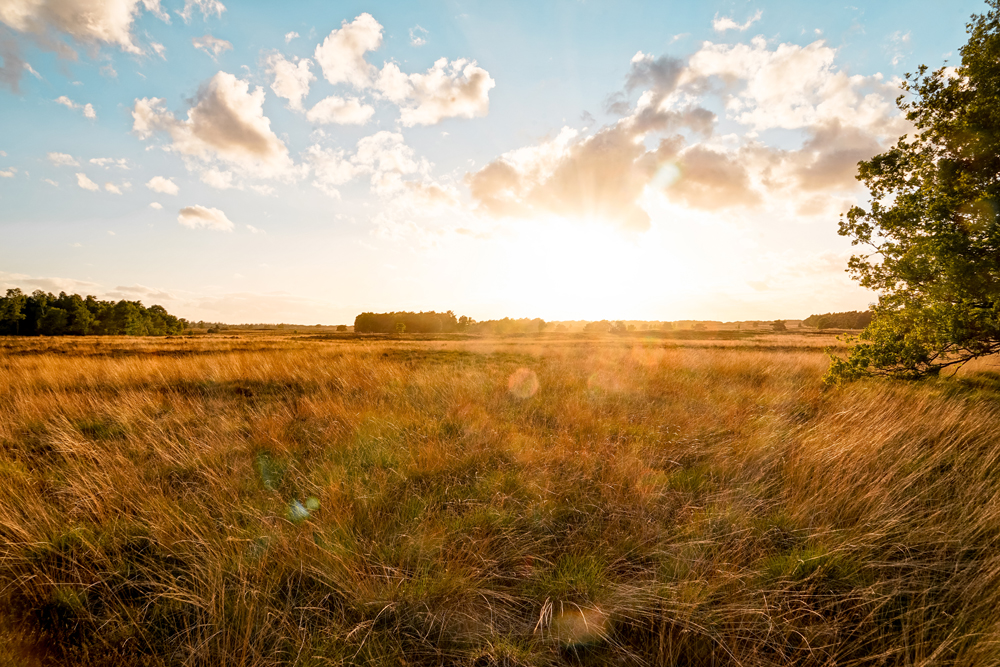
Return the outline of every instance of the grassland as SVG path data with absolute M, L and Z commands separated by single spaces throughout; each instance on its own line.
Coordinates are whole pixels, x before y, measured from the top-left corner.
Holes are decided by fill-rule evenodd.
M 827 389 L 821 383 L 830 338 L 789 335 L 688 339 L 550 335 L 499 339 L 240 336 L 186 339 L 0 339 L 0 656 L 12 665 L 453 665 L 994 665 L 1000 662 L 1000 378 L 986 363 L 958 378 L 919 384 L 862 383 Z

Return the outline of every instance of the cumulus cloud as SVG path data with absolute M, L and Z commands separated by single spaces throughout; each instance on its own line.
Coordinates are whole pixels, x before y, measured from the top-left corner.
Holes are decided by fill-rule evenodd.
M 5 178 L 13 178 L 16 174 L 18 170 L 14 166 L 5 170 L 0 170 L 0 177 Z
M 91 103 L 89 103 L 82 105 L 75 102 L 66 96 L 61 96 L 55 99 L 55 102 L 72 110 L 80 109 L 85 117 L 89 119 L 96 119 L 96 113 Z
M 337 187 L 350 181 L 359 173 L 359 169 L 345 156 L 345 152 L 341 149 L 335 150 L 324 148 L 318 145 L 312 145 L 305 151 L 304 156 L 311 167 L 314 179 L 312 184 L 330 196 L 339 199 L 340 195 Z
M 271 129 L 270 120 L 263 113 L 264 90 L 258 86 L 251 91 L 248 83 L 226 72 L 221 71 L 200 87 L 192 107 L 188 111 L 186 120 L 178 119 L 164 107 L 164 101 L 159 98 L 137 99 L 133 109 L 133 131 L 141 138 L 147 138 L 158 132 L 165 132 L 171 139 L 170 149 L 185 156 L 199 159 L 207 163 L 218 160 L 245 173 L 262 178 L 275 178 L 293 175 L 293 165 L 286 146 Z
M 299 37 L 299 33 L 295 32 L 296 31 L 292 31 L 285 34 L 284 39 L 285 37 L 286 44 Z
M 157 56 L 161 57 L 161 59 L 166 60 L 166 48 L 163 44 L 155 42 L 151 42 L 150 47 Z
M 100 189 L 98 185 L 87 177 L 84 173 L 76 173 L 77 182 L 79 187 L 91 191 L 97 191 Z
M 157 202 L 151 202 L 149 206 L 154 209 L 159 210 L 163 208 L 161 204 Z
M 405 144 L 402 133 L 381 131 L 359 140 L 353 153 L 349 154 L 342 149 L 328 149 L 315 145 L 304 151 L 304 156 L 311 168 L 314 177 L 313 184 L 331 196 L 339 198 L 338 187 L 361 175 L 370 175 L 371 190 L 384 199 L 392 199 L 415 194 L 432 198 L 437 191 L 445 192 L 443 188 L 433 189 L 434 184 L 430 179 L 431 163 L 417 157 L 413 148 Z
M 56 166 L 79 166 L 78 161 L 72 156 L 68 154 L 56 152 L 48 152 L 47 157 L 52 164 Z
M 883 81 L 881 76 L 852 76 L 835 65 L 837 52 L 821 39 L 806 46 L 782 44 L 771 50 L 763 38 L 757 37 L 748 44 L 724 45 L 707 43 L 691 57 L 685 83 L 704 81 L 711 78 L 743 84 L 741 88 L 731 88 L 724 95 L 729 118 L 756 131 L 775 128 L 796 129 L 849 118 L 851 124 L 883 134 L 895 134 L 906 129 L 895 112 L 893 101 L 898 93 L 898 88 Z
M 312 63 L 309 59 L 301 59 L 296 64 L 286 59 L 280 54 L 272 54 L 267 58 L 266 63 L 267 70 L 274 75 L 274 81 L 271 86 L 271 90 L 278 96 L 288 100 L 290 108 L 301 111 L 304 98 L 309 94 L 310 83 L 316 79 L 310 70 Z
M 59 183 L 51 179 L 45 178 L 47 179 L 42 179 L 43 181 L 44 182 L 49 184 L 55 187 L 58 187 Z
M 132 32 L 133 21 L 141 10 L 139 5 L 163 19 L 165 15 L 160 8 L 158 0 L 105 0 L 99 3 L 88 0 L 7 0 L 0 4 L 0 22 L 18 32 L 32 35 L 42 45 L 74 58 L 75 54 L 67 45 L 55 40 L 54 35 L 63 34 L 82 44 L 91 45 L 105 44 L 118 47 L 127 53 L 142 54 L 142 49 L 135 44 Z
M 401 114 L 400 121 L 406 127 L 434 124 L 451 117 L 473 118 L 487 115 L 489 108 L 489 92 L 496 84 L 490 75 L 473 61 L 462 59 L 450 62 L 445 58 L 441 58 L 425 73 L 403 74 L 396 63 L 387 63 L 380 72 L 375 85 L 382 94 L 392 101 L 400 105 Z
M 321 124 L 343 124 L 364 125 L 371 118 L 375 111 L 372 106 L 363 103 L 357 98 L 352 97 L 347 99 L 335 96 L 329 96 L 316 104 L 306 115 L 308 120 Z
M 610 111 L 619 115 L 619 120 L 587 137 L 567 127 L 553 139 L 507 152 L 465 178 L 477 210 L 499 217 L 531 217 L 544 213 L 573 218 L 599 218 L 629 229 L 643 230 L 651 223 L 643 204 L 648 193 L 658 193 L 674 205 L 709 211 L 724 209 L 754 210 L 765 205 L 783 207 L 800 215 L 824 215 L 843 210 L 847 196 L 858 188 L 854 177 L 858 161 L 870 158 L 907 131 L 907 124 L 891 103 L 897 91 L 878 76 L 852 76 L 835 65 L 836 51 L 821 41 L 805 46 L 784 43 L 771 48 L 759 37 L 747 44 L 721 45 L 706 43 L 687 60 L 636 53 L 631 63 L 623 91 L 611 98 Z M 716 116 L 704 106 L 708 97 L 721 97 L 728 118 L 748 131 L 743 135 L 715 136 Z M 798 148 L 778 147 L 759 141 L 759 131 L 778 128 L 796 132 L 802 142 Z
M 105 182 L 104 189 L 108 192 L 113 194 L 122 195 L 122 190 L 118 186 L 111 182 Z
M 466 179 L 471 195 L 481 208 L 494 215 L 526 217 L 541 213 L 552 213 L 571 217 L 604 219 L 631 230 L 645 230 L 650 224 L 650 217 L 638 204 L 639 197 L 660 166 L 676 156 L 678 143 L 664 142 L 655 151 L 646 151 L 626 124 L 617 124 L 581 140 L 576 131 L 566 128 L 555 138 L 539 145 L 510 151 Z
M 327 81 L 334 84 L 346 83 L 358 90 L 375 89 L 376 94 L 400 107 L 400 123 L 406 127 L 434 124 L 446 118 L 472 118 L 487 115 L 489 108 L 489 92 L 496 84 L 486 70 L 478 66 L 475 61 L 439 59 L 424 73 L 405 74 L 395 62 L 385 63 L 380 70 L 365 60 L 366 53 L 379 49 L 382 43 L 383 26 L 369 14 L 363 13 L 351 22 L 344 21 L 340 29 L 335 29 L 316 49 L 314 55 Z M 313 113 L 315 122 L 345 122 L 360 123 L 371 107 L 359 103 L 349 111 L 339 101 L 341 96 L 327 97 Z M 416 25 L 411 31 L 411 44 L 422 45 L 427 31 Z M 347 115 L 351 121 L 337 120 Z
M 232 44 L 229 41 L 211 36 L 209 33 L 201 37 L 196 37 L 192 38 L 192 45 L 197 49 L 201 50 L 210 56 L 215 60 L 220 54 L 233 48 Z
M 365 53 L 378 49 L 381 45 L 383 28 L 369 13 L 363 13 L 350 23 L 344 20 L 340 29 L 334 29 L 315 50 L 314 56 L 321 69 L 326 80 L 333 84 L 348 83 L 358 88 L 368 87 L 376 69 L 364 60 Z
M 172 195 L 178 194 L 179 188 L 171 179 L 160 176 L 155 176 L 146 183 L 146 187 L 155 192 Z
M 224 212 L 219 209 L 194 205 L 181 209 L 178 216 L 178 221 L 181 225 L 192 229 L 203 228 L 218 231 L 233 231 L 234 223 L 228 219 Z
M 723 32 L 734 29 L 743 32 L 749 29 L 751 26 L 762 18 L 762 10 L 759 10 L 743 24 L 737 23 L 732 17 L 719 17 L 717 13 L 713 21 L 713 29 L 719 32 Z
M 200 177 L 203 182 L 212 187 L 218 189 L 229 189 L 234 187 L 233 179 L 234 177 L 233 173 L 228 171 L 222 171 L 212 168 L 202 172 Z
M 738 157 L 703 146 L 693 146 L 682 154 L 676 163 L 681 177 L 671 184 L 667 192 L 670 197 L 691 207 L 704 210 L 718 210 L 734 207 L 757 207 L 761 202 L 761 196 L 752 186 L 747 167 Z

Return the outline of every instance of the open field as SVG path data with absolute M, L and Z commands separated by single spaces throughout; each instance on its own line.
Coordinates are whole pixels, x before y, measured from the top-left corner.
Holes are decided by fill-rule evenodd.
M 862 383 L 825 390 L 821 381 L 833 337 L 794 333 L 735 338 L 549 335 L 486 339 L 457 336 L 381 338 L 242 334 L 166 339 L 95 338 L 0 339 L 0 645 L 0 661 L 16 665 L 506 665 L 1000 665 L 1000 374 L 987 362 L 954 379 L 917 384 Z

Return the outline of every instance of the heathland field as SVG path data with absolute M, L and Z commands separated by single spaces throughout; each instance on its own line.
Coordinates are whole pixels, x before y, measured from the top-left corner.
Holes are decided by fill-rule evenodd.
M 15 665 L 474 665 L 997 665 L 1000 658 L 1000 379 L 985 363 L 954 378 L 911 384 L 870 382 L 827 388 L 821 383 L 833 337 L 789 335 L 692 339 L 591 336 L 373 338 L 251 335 L 180 338 L 0 338 L 0 660 Z

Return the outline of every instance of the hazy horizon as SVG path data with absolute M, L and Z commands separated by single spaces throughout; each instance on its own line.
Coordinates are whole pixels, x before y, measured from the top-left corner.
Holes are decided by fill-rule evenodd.
M 652 3 L 371 3 L 246 6 L 212 0 L 110 0 L 88 15 L 81 0 L 69 0 L 59 12 L 45 3 L 11 0 L 0 7 L 0 218 L 0 291 L 12 287 L 140 300 L 194 321 L 351 324 L 360 311 L 452 311 L 480 320 L 521 317 L 567 320 L 768 320 L 866 308 L 875 298 L 844 273 L 851 245 L 837 234 L 837 216 L 866 195 L 854 178 L 857 162 L 883 151 L 909 128 L 894 106 L 901 77 L 923 65 L 956 64 L 970 14 L 985 11 L 984 2 L 888 2 L 859 7 L 776 2 Z

